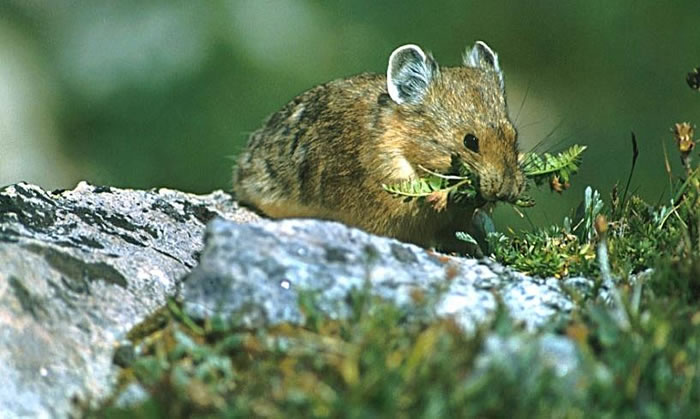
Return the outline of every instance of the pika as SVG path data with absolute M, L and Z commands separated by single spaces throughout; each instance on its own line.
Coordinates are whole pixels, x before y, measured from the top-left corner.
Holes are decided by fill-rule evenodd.
M 386 75 L 366 73 L 322 84 L 301 94 L 267 119 L 262 127 L 251 134 L 246 148 L 239 157 L 234 172 L 234 192 L 238 200 L 272 218 L 307 217 L 339 221 L 372 233 L 446 251 L 464 251 L 464 243 L 456 239 L 455 231 L 473 232 L 472 217 L 478 208 L 500 201 L 514 201 L 524 189 L 525 177 L 518 163 L 517 131 L 508 116 L 503 74 L 496 54 L 483 42 L 479 41 L 465 52 L 462 66 L 441 68 L 431 54 L 412 44 L 400 46 L 390 54 Z M 390 195 L 382 186 L 426 175 L 420 167 L 444 173 L 450 169 L 453 157 L 461 158 L 476 176 L 477 200 L 466 204 L 449 204 L 440 212 L 427 202 L 418 200 L 406 202 Z

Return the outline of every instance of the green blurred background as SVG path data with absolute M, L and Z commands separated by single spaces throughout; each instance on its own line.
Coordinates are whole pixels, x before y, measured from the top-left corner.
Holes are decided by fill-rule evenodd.
M 498 52 L 505 72 L 510 109 L 520 133 L 521 148 L 525 151 L 542 142 L 541 150 L 556 150 L 573 143 L 589 145 L 582 169 L 571 188 L 561 196 L 545 191 L 536 192 L 537 206 L 528 212 L 536 225 L 557 222 L 582 199 L 584 186 L 591 185 L 606 195 L 617 181 L 624 183 L 631 164 L 630 130 L 636 132 L 641 154 L 631 188 L 653 202 L 669 194 L 661 143 L 672 146 L 671 125 L 680 121 L 700 122 L 700 95 L 687 87 L 684 75 L 700 64 L 700 3 L 696 0 L 667 2 L 630 0 L 550 1 L 359 1 L 333 2 L 281 0 L 187 1 L 140 1 L 0 0 L 0 186 L 25 180 L 49 188 L 72 188 L 79 180 L 130 188 L 169 187 L 200 193 L 220 188 L 230 191 L 232 159 L 263 120 L 297 94 L 319 83 L 365 71 L 384 72 L 388 55 L 398 45 L 411 42 L 430 50 L 443 66 L 458 65 L 464 48 L 481 38 Z M 499 216 L 514 220 L 513 210 L 502 207 Z M 677 170 L 677 156 L 671 153 L 671 160 Z

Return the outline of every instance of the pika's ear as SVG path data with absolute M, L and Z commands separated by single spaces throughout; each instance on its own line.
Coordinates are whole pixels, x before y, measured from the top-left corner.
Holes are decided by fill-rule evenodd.
M 474 46 L 466 51 L 463 57 L 464 66 L 484 69 L 488 71 L 493 71 L 496 73 L 501 89 L 504 89 L 504 77 L 498 61 L 498 56 L 484 41 L 477 41 Z
M 407 103 L 412 104 L 418 103 L 422 100 L 432 81 L 439 71 L 437 64 L 431 56 L 427 54 L 419 47 L 413 44 L 409 44 L 399 47 L 393 51 L 389 59 L 387 71 L 387 84 L 388 92 L 393 101 L 399 104 Z

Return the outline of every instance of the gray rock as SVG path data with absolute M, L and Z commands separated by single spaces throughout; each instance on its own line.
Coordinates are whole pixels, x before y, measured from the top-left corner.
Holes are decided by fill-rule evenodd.
M 304 318 L 298 306 L 298 297 L 301 290 L 314 293 L 318 310 L 330 316 L 345 316 L 349 314 L 348 297 L 352 290 L 366 288 L 373 294 L 406 307 L 415 306 L 412 296 L 416 291 L 435 301 L 433 316 L 452 316 L 468 332 L 495 314 L 498 298 L 508 307 L 512 317 L 532 330 L 548 322 L 552 317 L 572 310 L 573 304 L 556 279 L 544 280 L 525 276 L 497 266 L 493 262 L 442 255 L 391 239 L 374 236 L 338 223 L 303 220 L 264 221 L 254 224 L 239 224 L 218 219 L 209 224 L 200 263 L 183 284 L 182 297 L 186 311 L 195 318 L 203 318 L 217 314 L 227 319 L 233 318 L 249 328 L 285 322 L 301 323 Z
M 3 417 L 66 417 L 71 409 L 71 398 L 98 400 L 107 393 L 114 378 L 113 352 L 130 328 L 162 305 L 167 297 L 176 292 L 180 278 L 196 265 L 205 223 L 217 215 L 240 220 L 257 219 L 249 212 L 240 210 L 230 196 L 220 191 L 202 197 L 166 189 L 143 191 L 91 186 L 82 182 L 73 191 L 47 192 L 33 185 L 17 184 L 0 190 L 0 390 L 0 411 Z
M 252 327 L 305 320 L 297 302 L 301 292 L 312 292 L 318 310 L 334 318 L 350 314 L 349 297 L 354 289 L 361 289 L 410 309 L 419 294 L 430 303 L 414 313 L 420 316 L 452 316 L 467 332 L 493 317 L 501 300 L 514 318 L 532 331 L 574 307 L 560 280 L 525 277 L 491 261 L 446 256 L 387 238 L 377 237 L 337 223 L 314 220 L 267 221 L 240 207 L 223 191 L 201 196 L 166 189 L 143 191 L 91 186 L 83 182 L 71 191 L 47 192 L 33 185 L 19 184 L 0 189 L 0 407 L 1 417 L 67 417 L 72 413 L 72 400 L 87 400 L 94 404 L 111 391 L 118 366 L 130 365 L 136 350 L 124 336 L 132 327 L 165 303 L 167 297 L 178 293 L 188 313 L 196 319 L 218 314 Z M 538 345 L 538 357 L 554 356 L 559 364 L 576 367 L 569 346 L 562 337 L 554 343 L 544 340 Z M 145 397 L 144 389 L 134 385 L 117 396 L 122 405 L 134 404 Z M 591 285 L 581 278 L 574 284 L 583 289 Z

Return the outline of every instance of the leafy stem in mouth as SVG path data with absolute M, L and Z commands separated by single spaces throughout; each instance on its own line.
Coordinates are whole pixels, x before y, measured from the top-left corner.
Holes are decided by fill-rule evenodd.
M 449 202 L 470 202 L 478 205 L 479 196 L 475 176 L 465 163 L 454 156 L 450 171 L 446 173 L 439 173 L 422 166 L 418 166 L 427 175 L 413 179 L 409 179 L 393 185 L 382 184 L 383 189 L 395 196 L 400 197 L 407 201 L 419 198 L 425 198 L 432 202 L 436 201 L 438 197 L 448 197 L 447 201 L 440 199 L 441 205 L 435 209 L 441 210 Z M 555 155 L 548 153 L 539 154 L 535 153 L 525 153 L 520 160 L 520 165 L 527 179 L 538 186 L 547 182 L 553 190 L 560 192 L 569 187 L 571 176 L 577 172 L 582 160 L 582 154 L 588 147 L 579 145 L 574 145 L 566 150 Z M 511 204 L 521 207 L 533 207 L 535 203 L 533 199 L 525 195 L 521 195 Z

